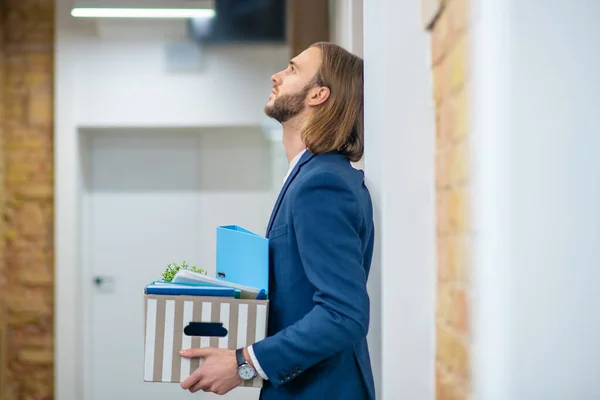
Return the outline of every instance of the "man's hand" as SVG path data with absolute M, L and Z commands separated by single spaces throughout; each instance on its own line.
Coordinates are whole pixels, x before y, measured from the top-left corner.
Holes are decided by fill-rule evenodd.
M 186 379 L 181 384 L 182 388 L 194 393 L 200 390 L 207 392 L 212 392 L 220 395 L 224 395 L 239 385 L 242 381 L 237 372 L 237 362 L 234 350 L 211 348 L 201 348 L 182 350 L 180 353 L 182 357 L 191 358 L 203 358 L 204 362 Z

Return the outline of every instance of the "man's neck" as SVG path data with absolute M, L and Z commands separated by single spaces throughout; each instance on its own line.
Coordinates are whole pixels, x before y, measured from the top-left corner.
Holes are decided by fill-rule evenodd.
M 289 163 L 302 151 L 306 148 L 305 144 L 302 142 L 301 135 L 301 129 L 300 125 L 298 121 L 290 120 L 282 125 L 283 129 L 283 143 L 288 161 Z

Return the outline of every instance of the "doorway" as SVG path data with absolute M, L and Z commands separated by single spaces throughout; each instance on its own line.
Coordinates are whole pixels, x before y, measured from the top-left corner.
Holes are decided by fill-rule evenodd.
M 269 143 L 258 128 L 218 128 L 198 130 L 155 129 L 150 130 L 130 129 L 90 130 L 81 133 L 83 177 L 81 211 L 81 279 L 85 390 L 86 400 L 125 400 L 143 398 L 147 400 L 185 399 L 191 396 L 177 384 L 149 383 L 143 381 L 144 350 L 143 289 L 145 285 L 160 278 L 167 264 L 185 261 L 214 275 L 216 226 L 237 224 L 263 235 L 271 212 L 272 186 L 270 176 Z M 258 390 L 250 388 L 239 388 L 230 393 L 225 399 L 252 399 L 258 397 Z M 214 398 L 209 394 L 198 394 L 199 398 Z

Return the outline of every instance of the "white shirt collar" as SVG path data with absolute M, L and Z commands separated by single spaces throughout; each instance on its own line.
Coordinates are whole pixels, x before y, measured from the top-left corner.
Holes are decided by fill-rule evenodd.
M 304 149 L 291 160 L 288 171 L 283 181 L 284 185 L 292 171 L 295 167 L 304 153 L 306 152 L 306 149 Z

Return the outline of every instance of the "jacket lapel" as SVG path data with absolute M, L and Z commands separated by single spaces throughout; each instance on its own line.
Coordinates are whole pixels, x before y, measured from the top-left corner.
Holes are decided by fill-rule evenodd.
M 268 225 L 266 234 L 267 238 L 275 218 L 279 210 L 281 203 L 288 188 L 291 183 L 297 175 L 301 167 L 308 162 L 314 157 L 314 154 L 307 150 L 302 156 L 297 164 L 291 172 L 283 186 L 280 192 L 272 212 Z

